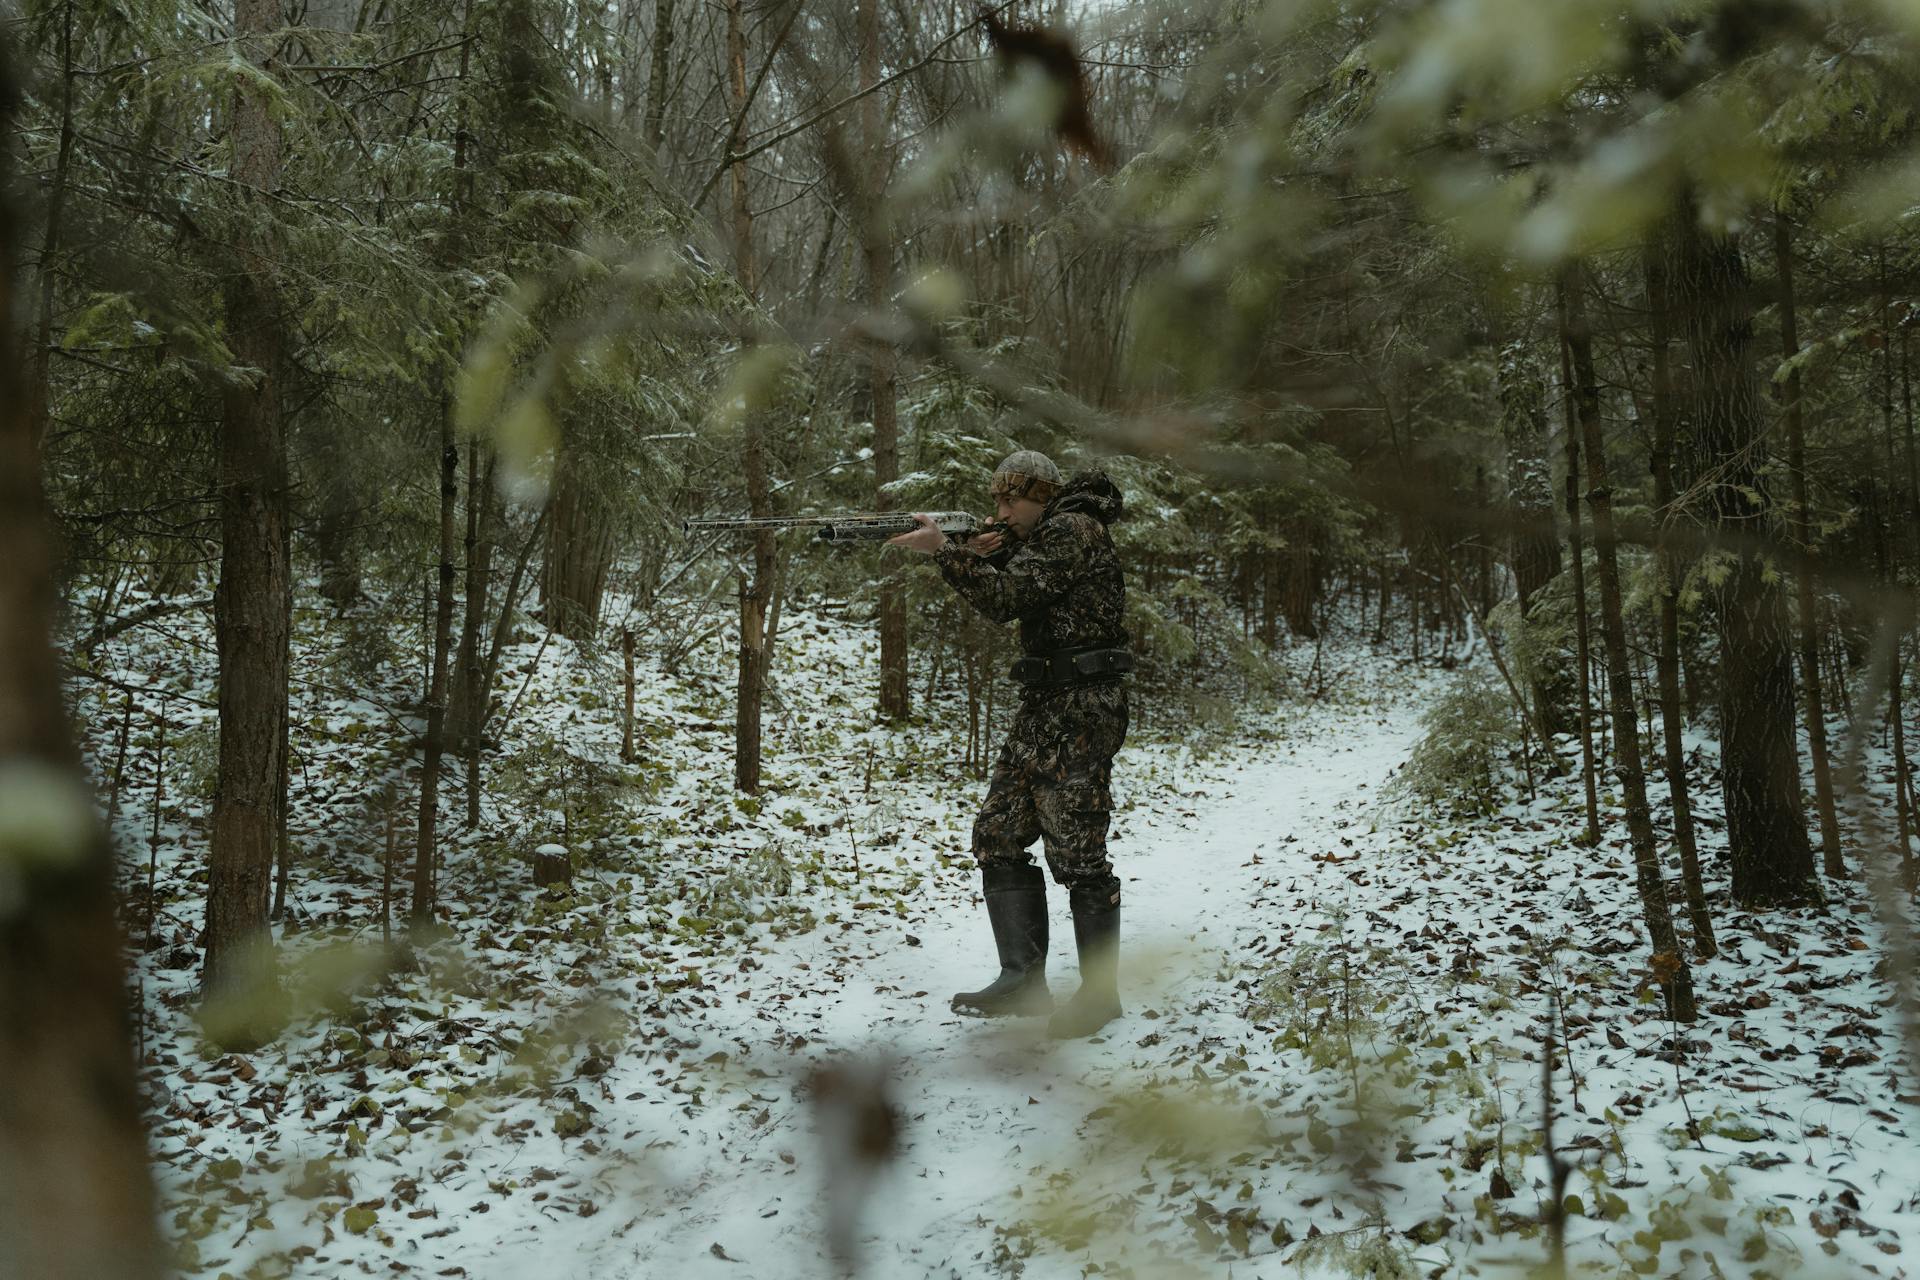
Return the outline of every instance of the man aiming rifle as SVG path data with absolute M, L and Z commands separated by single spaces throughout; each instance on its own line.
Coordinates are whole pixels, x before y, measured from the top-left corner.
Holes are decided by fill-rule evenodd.
M 990 485 L 1001 529 L 952 539 L 932 516 L 915 515 L 916 528 L 888 539 L 889 544 L 928 553 L 955 591 L 996 623 L 1018 620 L 1023 655 L 1011 672 L 1022 685 L 1020 705 L 997 760 L 971 839 L 1000 963 L 1000 974 L 983 989 L 954 995 L 953 1008 L 982 1016 L 1037 1015 L 1054 1010 L 1044 971 L 1048 940 L 1045 878 L 1027 850 L 1040 838 L 1052 876 L 1068 893 L 1081 971 L 1081 988 L 1049 1021 L 1049 1034 L 1062 1039 L 1090 1036 L 1122 1012 L 1116 991 L 1120 888 L 1105 846 L 1111 811 L 1110 762 L 1125 738 L 1129 713 L 1124 674 L 1132 665 L 1124 627 L 1125 581 L 1107 526 L 1121 516 L 1122 495 L 1103 471 L 1085 471 L 1064 482 L 1054 462 L 1035 451 L 1017 451 L 1000 464 Z

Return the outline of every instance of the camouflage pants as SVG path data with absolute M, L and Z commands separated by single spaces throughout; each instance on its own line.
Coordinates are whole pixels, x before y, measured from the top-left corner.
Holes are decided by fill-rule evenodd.
M 1029 845 L 1041 838 L 1050 872 L 1057 883 L 1099 902 L 1113 901 L 1120 888 L 1105 846 L 1111 811 L 1111 760 L 1125 738 L 1128 722 L 1127 692 L 1123 683 L 1065 687 L 1028 696 L 1021 704 L 998 757 L 985 801 L 973 827 L 972 851 L 982 865 L 992 862 L 1030 863 Z

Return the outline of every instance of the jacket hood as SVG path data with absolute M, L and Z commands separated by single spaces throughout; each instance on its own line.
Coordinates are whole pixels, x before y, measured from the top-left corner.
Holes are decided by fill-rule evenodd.
M 1058 512 L 1075 512 L 1093 517 L 1103 525 L 1110 525 L 1121 519 L 1123 512 L 1123 498 L 1120 490 L 1103 470 L 1088 469 L 1074 473 L 1065 483 L 1060 492 L 1048 506 L 1046 516 Z

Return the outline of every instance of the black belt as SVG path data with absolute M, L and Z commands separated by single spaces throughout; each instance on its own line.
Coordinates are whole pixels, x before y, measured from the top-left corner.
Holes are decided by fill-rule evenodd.
M 1133 657 L 1129 650 L 1121 648 L 1086 648 L 1031 655 L 1016 660 L 1011 669 L 1012 679 L 1029 686 L 1048 686 L 1088 682 L 1117 676 L 1133 669 Z

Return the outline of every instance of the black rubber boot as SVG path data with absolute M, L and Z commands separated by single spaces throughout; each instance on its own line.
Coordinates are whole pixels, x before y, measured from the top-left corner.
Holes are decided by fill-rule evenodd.
M 1123 1012 L 1117 994 L 1117 969 L 1120 916 L 1118 885 L 1089 893 L 1077 888 L 1070 892 L 1073 922 L 1081 970 L 1081 986 L 1074 996 L 1051 1017 L 1048 1030 L 1053 1038 L 1083 1038 L 1095 1033 Z
M 1054 1006 L 1045 978 L 1048 931 L 1045 876 L 1037 864 L 989 864 L 982 868 L 983 892 L 1001 967 L 1000 975 L 984 989 L 953 995 L 952 1009 L 982 1016 L 1041 1015 L 1050 1012 Z

